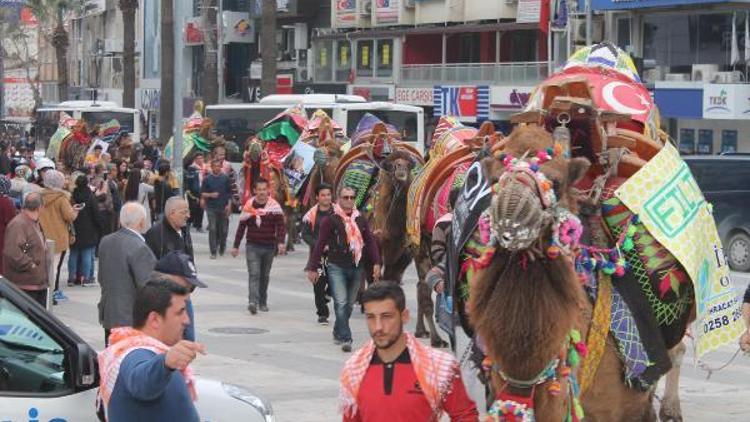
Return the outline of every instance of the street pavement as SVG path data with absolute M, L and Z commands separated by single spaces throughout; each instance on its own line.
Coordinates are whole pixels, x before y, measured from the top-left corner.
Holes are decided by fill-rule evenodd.
M 274 261 L 269 290 L 269 312 L 250 315 L 247 310 L 247 274 L 244 257 L 244 246 L 236 259 L 228 255 L 214 260 L 209 259 L 207 234 L 192 233 L 199 276 L 210 287 L 198 290 L 193 294 L 197 339 L 207 346 L 208 355 L 198 357 L 193 366 L 198 375 L 243 386 L 267 398 L 272 404 L 278 421 L 326 422 L 340 420 L 337 410 L 338 379 L 342 365 L 350 354 L 343 353 L 332 341 L 332 326 L 318 326 L 314 309 L 312 288 L 305 278 L 303 271 L 307 255 L 307 246 L 297 246 L 297 250 Z M 750 358 L 740 354 L 727 368 L 715 373 L 707 381 L 705 372 L 697 368 L 691 353 L 687 353 L 683 368 L 680 388 L 685 421 L 746 421 L 750 412 Z M 103 349 L 103 331 L 97 321 L 97 303 L 99 299 L 99 288 L 72 287 L 64 290 L 70 300 L 53 307 L 55 314 L 98 350 Z M 368 338 L 364 317 L 355 309 L 351 322 L 355 347 L 361 346 Z M 407 272 L 404 282 L 408 308 L 416 312 L 416 273 L 412 265 Z M 707 364 L 717 368 L 729 361 L 737 349 L 736 345 L 729 345 L 706 357 Z M 733 280 L 743 289 L 750 281 L 750 275 L 734 274 Z M 237 219 L 235 215 L 230 226 L 229 249 L 232 242 Z M 414 322 L 410 321 L 406 329 L 414 331 Z

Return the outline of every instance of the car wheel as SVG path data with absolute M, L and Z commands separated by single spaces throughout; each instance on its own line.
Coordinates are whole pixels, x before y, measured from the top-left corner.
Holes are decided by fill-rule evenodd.
M 750 270 L 750 236 L 743 232 L 739 232 L 732 235 L 728 243 L 727 254 L 727 258 L 730 266 L 733 270 L 746 272 Z

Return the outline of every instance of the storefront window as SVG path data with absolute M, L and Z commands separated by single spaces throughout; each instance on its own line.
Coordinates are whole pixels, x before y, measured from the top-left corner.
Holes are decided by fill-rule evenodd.
M 721 153 L 733 153 L 737 152 L 737 148 L 738 130 L 722 130 Z
M 315 81 L 331 81 L 332 77 L 333 41 L 329 40 L 320 40 L 315 43 L 315 58 L 314 62 L 315 66 Z
M 391 77 L 393 73 L 393 40 L 389 39 L 381 39 L 377 41 L 377 77 Z
M 695 129 L 680 128 L 679 150 L 681 154 L 686 155 L 690 155 L 695 153 Z
M 344 40 L 336 42 L 336 81 L 340 82 L 344 82 L 349 80 L 352 64 L 351 45 L 349 41 Z
M 373 76 L 373 48 L 374 40 L 361 40 L 357 42 L 357 76 L 362 77 L 369 77 Z
M 700 129 L 699 132 L 698 151 L 697 149 L 698 154 L 713 154 L 713 130 L 707 129 Z
M 628 16 L 627 18 L 621 18 L 617 19 L 617 46 L 626 51 L 631 44 L 631 20 Z

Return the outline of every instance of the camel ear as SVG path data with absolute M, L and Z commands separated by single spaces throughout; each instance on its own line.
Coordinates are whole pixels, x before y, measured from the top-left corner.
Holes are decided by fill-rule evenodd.
M 578 157 L 570 160 L 568 164 L 568 182 L 570 186 L 574 185 L 580 181 L 585 175 L 591 165 L 588 159 L 583 157 Z

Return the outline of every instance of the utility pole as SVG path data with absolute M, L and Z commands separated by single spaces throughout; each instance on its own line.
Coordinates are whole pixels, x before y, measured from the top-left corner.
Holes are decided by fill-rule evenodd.
M 183 65 L 184 43 L 183 35 L 184 17 L 183 9 L 186 2 L 175 0 L 173 4 L 174 38 L 174 73 L 173 77 L 174 91 L 174 116 L 173 154 L 171 167 L 177 179 L 180 193 L 181 195 L 183 186 L 182 179 L 183 121 L 183 91 L 184 87 L 183 74 Z
M 590 46 L 592 43 L 592 17 L 591 0 L 585 0 L 585 9 L 586 41 L 586 46 Z
M 217 62 L 218 94 L 217 96 L 219 104 L 223 103 L 225 96 L 225 86 L 224 75 L 225 71 L 224 54 L 224 31 L 223 8 L 223 0 L 218 0 L 217 27 Z

